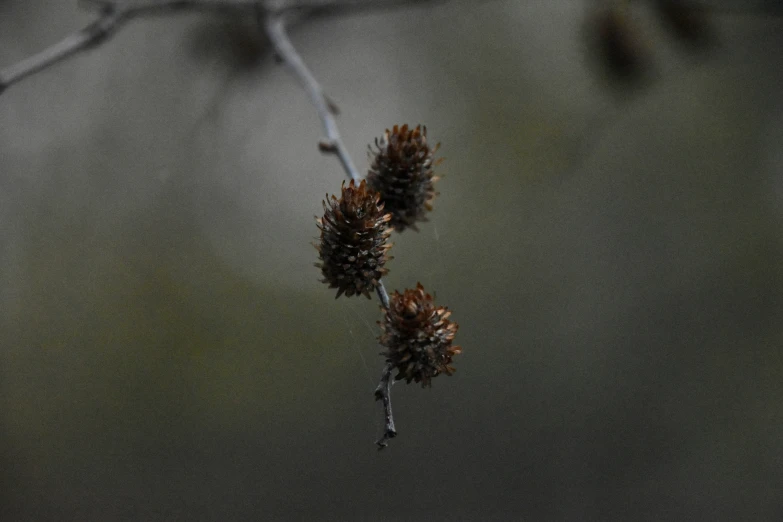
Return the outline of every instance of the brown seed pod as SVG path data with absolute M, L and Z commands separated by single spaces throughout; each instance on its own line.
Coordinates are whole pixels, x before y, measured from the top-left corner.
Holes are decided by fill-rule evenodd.
M 415 223 L 419 221 L 426 221 L 425 212 L 432 210 L 432 201 L 436 195 L 434 184 L 439 178 L 433 174 L 433 166 L 439 162 L 432 159 L 439 146 L 429 147 L 426 136 L 427 130 L 419 124 L 414 130 L 406 125 L 400 127 L 395 125 L 391 131 L 387 129 L 381 138 L 375 140 L 377 151 L 370 148 L 371 166 L 368 173 L 367 180 L 370 187 L 379 192 L 387 210 L 392 213 L 391 226 L 400 233 L 407 227 L 417 230 Z
M 386 254 L 392 245 L 387 241 L 392 231 L 389 225 L 391 214 L 385 212 L 378 193 L 369 189 L 364 180 L 357 186 L 353 179 L 347 187 L 343 181 L 341 197 L 332 196 L 323 202 L 324 214 L 322 218 L 317 218 L 317 226 L 321 231 L 319 243 L 315 245 L 321 262 L 314 264 L 321 269 L 323 280 L 331 288 L 338 288 L 336 298 L 343 294 L 347 296 L 362 294 L 371 299 L 371 293 L 378 285 L 379 279 L 389 271 L 383 266 L 391 258 Z
M 431 379 L 442 373 L 450 375 L 456 370 L 451 366 L 453 356 L 462 352 L 460 346 L 451 346 L 458 327 L 457 323 L 447 320 L 451 313 L 447 308 L 435 306 L 432 296 L 426 293 L 422 285 L 418 282 L 416 289 L 407 289 L 401 294 L 395 290 L 390 299 L 390 304 L 380 324 L 382 332 L 379 341 L 387 350 L 380 354 L 385 356 L 388 363 L 393 364 L 397 372 L 396 380 L 405 379 L 408 384 L 412 381 L 421 382 L 423 387 L 431 386 Z

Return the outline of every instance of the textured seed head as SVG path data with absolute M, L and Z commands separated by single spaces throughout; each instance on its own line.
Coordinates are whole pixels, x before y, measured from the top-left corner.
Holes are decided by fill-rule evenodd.
M 432 210 L 432 201 L 437 194 L 433 183 L 439 179 L 433 172 L 434 161 L 433 156 L 439 146 L 430 147 L 427 142 L 426 128 L 419 125 L 414 129 L 404 125 L 400 127 L 395 125 L 391 131 L 387 129 L 381 138 L 375 140 L 377 151 L 370 148 L 371 165 L 367 178 L 368 183 L 372 189 L 380 193 L 385 209 L 392 214 L 391 226 L 399 232 L 409 227 L 416 230 L 415 222 L 426 221 L 425 212 Z
M 421 382 L 423 387 L 431 386 L 431 379 L 442 373 L 450 375 L 456 370 L 451 366 L 453 356 L 462 352 L 460 346 L 451 346 L 459 324 L 447 320 L 451 313 L 447 308 L 434 306 L 432 295 L 425 293 L 423 286 L 418 282 L 416 289 L 407 289 L 401 294 L 395 291 L 391 297 L 389 307 L 380 323 L 381 329 L 380 344 L 387 349 L 381 353 L 389 363 L 393 364 L 397 372 L 396 380 L 405 379 L 408 384 L 412 381 Z
M 353 179 L 347 187 L 343 181 L 341 197 L 332 196 L 323 202 L 324 214 L 322 218 L 317 218 L 317 226 L 321 231 L 319 243 L 315 245 L 319 253 L 320 262 L 315 265 L 321 269 L 323 280 L 331 288 L 337 288 L 337 297 L 343 294 L 349 296 L 362 294 L 369 298 L 377 286 L 380 278 L 389 271 L 383 266 L 390 258 L 386 253 L 392 245 L 387 242 L 391 232 L 389 224 L 392 215 L 385 212 L 378 193 L 369 189 L 364 180 L 357 187 Z

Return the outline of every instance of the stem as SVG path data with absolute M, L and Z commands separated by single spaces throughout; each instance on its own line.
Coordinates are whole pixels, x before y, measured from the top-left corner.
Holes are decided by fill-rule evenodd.
M 349 177 L 359 183 L 362 177 L 351 158 L 342 140 L 335 120 L 330 109 L 330 103 L 324 93 L 322 88 L 296 50 L 288 37 L 283 16 L 275 15 L 268 15 L 264 21 L 266 33 L 280 59 L 287 65 L 309 95 L 324 128 L 326 138 L 320 142 L 319 146 L 322 152 L 333 153 L 337 156 Z
M 84 28 L 68 36 L 59 42 L 19 62 L 0 71 L 0 93 L 8 87 L 69 57 L 81 51 L 98 44 L 109 38 L 120 25 L 129 19 L 127 11 L 119 10 L 108 6 L 97 19 Z
M 381 379 L 375 391 L 376 400 L 382 400 L 385 417 L 385 426 L 383 435 L 376 443 L 380 451 L 388 445 L 388 441 L 397 435 L 392 412 L 391 401 L 391 389 L 395 379 L 392 378 L 393 364 L 387 363 L 384 368 L 382 374 Z
M 215 0 L 165 0 L 149 1 L 81 0 L 86 7 L 97 10 L 99 14 L 95 20 L 88 25 L 47 48 L 12 65 L 0 70 L 0 93 L 12 85 L 94 46 L 102 44 L 127 22 L 138 17 L 199 10 L 224 12 L 259 8 L 265 13 L 279 15 L 291 11 L 301 11 L 307 9 L 319 9 L 338 12 L 353 9 L 392 7 L 414 2 L 415 0 Z
M 287 65 L 309 95 L 323 126 L 326 136 L 319 144 L 320 151 L 335 154 L 340 161 L 347 175 L 358 183 L 362 178 L 355 166 L 340 135 L 329 99 L 325 95 L 323 89 L 298 53 L 288 37 L 283 16 L 268 13 L 263 22 L 267 35 L 280 59 Z M 380 382 L 375 391 L 376 399 L 382 399 L 385 415 L 385 428 L 383 437 L 376 442 L 380 450 L 388 445 L 388 440 L 396 436 L 391 406 L 391 388 L 394 381 L 391 377 L 393 366 L 387 363 L 383 371 Z M 383 308 L 389 310 L 389 296 L 381 279 L 376 288 L 376 292 Z
M 12 65 L 0 70 L 0 93 L 12 85 L 34 74 L 46 69 L 83 51 L 104 43 L 127 22 L 137 17 L 146 15 L 170 13 L 179 11 L 200 9 L 224 11 L 232 9 L 249 8 L 259 3 L 249 0 L 166 0 L 154 2 L 118 2 L 106 0 L 90 0 L 85 2 L 99 11 L 98 17 L 88 25 L 47 48 Z

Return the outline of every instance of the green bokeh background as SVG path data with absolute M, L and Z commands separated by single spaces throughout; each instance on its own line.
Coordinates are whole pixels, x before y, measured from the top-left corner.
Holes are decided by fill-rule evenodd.
M 276 66 L 251 19 L 194 14 L 134 21 L 105 45 L 11 87 L 0 102 L 0 520 L 780 520 L 783 452 L 783 177 L 783 19 L 762 11 L 732 9 L 712 15 L 716 44 L 698 52 L 676 43 L 649 8 L 636 2 L 633 13 L 656 57 L 647 82 L 623 89 L 596 67 L 587 47 L 591 1 L 461 1 L 298 23 L 291 37 L 341 111 L 339 121 L 347 146 L 364 169 L 367 144 L 393 123 L 425 123 L 445 158 L 435 211 L 420 232 L 395 236 L 387 284 L 391 291 L 423 283 L 461 324 L 456 376 L 437 378 L 431 391 L 398 384 L 393 397 L 399 435 L 384 452 L 374 450 L 383 415 L 371 395 L 383 364 L 376 345 L 378 301 L 339 299 L 319 283 L 312 240 L 323 194 L 337 192 L 344 175 L 335 159 L 317 152 L 320 124 L 306 96 L 284 68 Z M 74 2 L 0 0 L 0 65 L 12 64 L 90 21 Z

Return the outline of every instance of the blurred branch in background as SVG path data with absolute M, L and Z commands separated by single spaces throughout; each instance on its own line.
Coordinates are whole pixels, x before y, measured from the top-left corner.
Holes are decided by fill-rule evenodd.
M 626 83 L 646 80 L 655 65 L 655 46 L 647 31 L 648 25 L 636 17 L 635 12 L 640 2 L 631 2 L 627 0 L 603 0 L 593 7 L 588 20 L 588 34 L 607 71 L 615 79 Z M 716 40 L 710 17 L 710 8 L 694 0 L 646 0 L 663 27 L 672 38 L 685 45 L 689 51 L 704 50 L 715 44 Z
M 95 20 L 84 28 L 69 35 L 59 42 L 15 64 L 0 70 L 0 93 L 12 85 L 32 75 L 84 51 L 103 43 L 126 23 L 140 17 L 199 10 L 224 12 L 228 11 L 260 9 L 266 14 L 279 16 L 288 11 L 317 10 L 336 11 L 385 8 L 426 1 L 429 0 L 272 0 L 262 1 L 240 0 L 165 0 L 142 2 L 130 2 L 99 0 L 85 0 L 81 2 L 87 7 L 97 10 L 99 14 Z
M 333 114 L 337 112 L 336 106 L 326 97 L 321 86 L 295 49 L 286 32 L 286 26 L 291 20 L 286 15 L 294 11 L 298 13 L 309 10 L 336 10 L 393 7 L 407 4 L 424 3 L 430 0 L 270 0 L 263 2 L 244 0 L 164 0 L 156 2 L 120 2 L 100 0 L 86 0 L 85 5 L 97 9 L 99 15 L 92 23 L 42 51 L 0 71 L 0 93 L 10 86 L 32 75 L 84 51 L 104 43 L 127 22 L 143 16 L 167 14 L 189 10 L 204 10 L 223 11 L 252 9 L 257 17 L 280 60 L 287 64 L 309 95 L 323 125 L 326 136 L 318 145 L 322 152 L 337 155 L 348 177 L 358 183 L 363 177 L 355 166 L 341 137 Z M 378 386 L 375 391 L 376 398 L 383 401 L 385 416 L 384 434 L 377 443 L 380 449 L 386 447 L 388 440 L 396 435 L 391 407 L 391 390 L 394 380 L 391 375 L 394 365 L 389 362 L 385 366 Z M 378 278 L 375 284 L 375 290 L 383 308 L 389 311 L 389 296 L 382 280 Z

